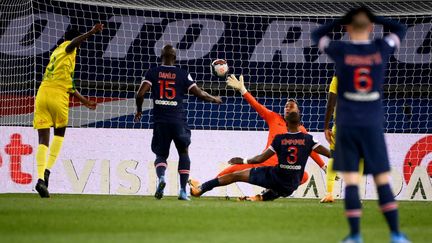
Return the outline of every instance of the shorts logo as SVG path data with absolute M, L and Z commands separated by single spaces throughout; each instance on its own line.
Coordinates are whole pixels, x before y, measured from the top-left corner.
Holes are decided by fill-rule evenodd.
M 40 119 L 40 121 L 39 119 L 37 123 L 40 125 L 42 125 L 46 123 L 47 121 L 43 119 Z

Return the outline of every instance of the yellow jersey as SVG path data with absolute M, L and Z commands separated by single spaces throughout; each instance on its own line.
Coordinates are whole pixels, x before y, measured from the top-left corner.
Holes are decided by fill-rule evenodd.
M 44 74 L 42 82 L 40 87 L 49 87 L 64 90 L 69 93 L 75 93 L 75 86 L 73 80 L 75 66 L 76 60 L 76 47 L 71 53 L 67 53 L 65 49 L 72 41 L 66 41 L 56 48 L 50 57 L 50 61 L 48 65 Z

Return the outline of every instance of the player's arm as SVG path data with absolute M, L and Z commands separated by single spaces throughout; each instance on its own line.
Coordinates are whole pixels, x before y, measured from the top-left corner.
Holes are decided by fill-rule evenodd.
M 330 151 L 328 149 L 321 145 L 316 146 L 313 150 L 314 151 L 317 153 L 327 157 L 328 158 L 332 157 L 331 156 Z
M 253 109 L 257 111 L 260 116 L 261 117 L 266 120 L 267 116 L 273 111 L 271 111 L 261 104 L 249 93 L 245 87 L 244 82 L 244 78 L 241 74 L 238 80 L 232 73 L 227 79 L 227 84 L 230 88 L 231 87 L 240 92 L 245 99 L 251 106 Z
M 315 152 L 313 150 L 310 154 L 310 156 L 314 161 L 317 165 L 325 171 L 326 169 L 326 165 L 322 158 Z M 299 129 L 302 133 L 306 134 L 308 133 L 306 129 L 302 124 L 300 127 L 299 125 Z
M 337 94 L 332 92 L 329 92 L 325 115 L 324 129 L 325 133 L 325 137 L 326 139 L 330 144 L 334 142 L 333 139 L 331 128 L 329 127 L 330 125 L 330 120 L 332 116 L 334 113 L 334 109 L 336 105 L 337 98 Z
M 311 37 L 314 43 L 318 44 L 318 48 L 323 52 L 325 52 L 325 49 L 328 47 L 331 40 L 329 36 L 327 36 L 329 33 L 337 27 L 341 25 L 341 20 L 339 19 L 337 20 L 331 22 L 331 23 L 323 25 L 319 27 L 312 32 Z
M 88 108 L 92 110 L 95 110 L 97 105 L 97 103 L 93 101 L 87 99 L 83 96 L 76 90 L 72 93 L 74 97 L 78 98 L 81 103 Z
M 219 104 L 223 103 L 221 97 L 217 96 L 213 96 L 209 94 L 205 91 L 201 89 L 196 85 L 194 85 L 190 88 L 189 92 L 193 94 L 195 96 L 205 101 Z
M 144 96 L 151 88 L 151 84 L 149 81 L 145 80 L 141 83 L 141 84 L 138 91 L 136 95 L 136 105 L 137 109 L 134 120 L 136 122 L 140 121 L 142 113 L 142 105 L 144 100 Z
M 270 147 L 267 149 L 262 153 L 253 157 L 253 158 L 248 159 L 237 157 L 230 159 L 228 163 L 232 165 L 237 164 L 258 164 L 263 162 L 267 160 L 275 154 L 275 151 Z
M 96 24 L 91 30 L 84 34 L 77 37 L 73 39 L 65 49 L 66 52 L 69 53 L 73 52 L 75 48 L 76 48 L 84 41 L 89 37 L 103 30 L 104 25 L 102 24 Z
M 376 16 L 373 21 L 374 23 L 383 25 L 384 28 L 388 29 L 390 33 L 383 39 L 386 39 L 390 46 L 398 48 L 400 45 L 400 41 L 405 37 L 407 30 L 406 26 L 404 25 L 383 17 Z M 394 43 L 394 45 L 393 45 L 389 43 Z

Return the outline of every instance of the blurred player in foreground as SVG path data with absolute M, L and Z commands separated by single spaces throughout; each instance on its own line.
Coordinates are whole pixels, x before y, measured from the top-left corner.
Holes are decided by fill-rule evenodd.
M 380 17 L 375 17 L 367 7 L 359 7 L 348 12 L 342 19 L 323 26 L 317 29 L 312 33 L 312 37 L 322 52 L 326 52 L 335 63 L 336 75 L 339 80 L 337 91 L 337 125 L 336 144 L 334 160 L 334 170 L 342 172 L 342 176 L 346 184 L 345 191 L 345 212 L 350 228 L 350 233 L 342 242 L 362 242 L 360 231 L 360 218 L 362 213 L 358 187 L 360 181 L 359 168 L 359 159 L 364 157 L 364 173 L 373 175 L 377 189 L 381 211 L 385 217 L 391 232 L 391 242 L 409 242 L 404 234 L 400 233 L 399 229 L 398 208 L 389 184 L 389 174 L 390 168 L 382 125 L 384 116 L 381 98 L 385 72 L 390 56 L 400 46 L 400 42 L 406 32 L 405 26 Z M 332 41 L 327 35 L 336 27 L 344 24 L 351 41 Z M 384 28 L 391 32 L 383 38 L 369 40 L 373 27 L 373 23 L 382 24 Z M 329 131 L 329 126 L 324 128 Z
M 240 171 L 229 173 L 206 182 L 201 185 L 191 185 L 191 195 L 197 197 L 211 190 L 215 187 L 224 186 L 236 182 L 245 182 L 269 189 L 278 195 L 285 197 L 290 195 L 297 189 L 300 184 L 308 158 L 312 150 L 327 157 L 330 157 L 330 151 L 317 143 L 310 134 L 303 133 L 299 130 L 300 122 L 300 115 L 299 111 L 292 111 L 285 115 L 285 120 L 288 127 L 288 132 L 283 134 L 279 134 L 275 136 L 270 146 L 264 152 L 250 159 L 245 159 L 237 157 L 231 159 L 228 163 L 233 165 L 240 164 L 259 164 L 264 162 L 276 154 L 279 163 L 275 166 L 265 166 L 245 169 Z
M 326 182 L 326 193 L 325 197 L 320 200 L 321 203 L 333 203 L 335 200 L 333 196 L 333 192 L 335 181 L 339 179 L 336 173 L 333 169 L 333 158 L 335 147 L 336 124 L 335 119 L 336 121 L 336 113 L 334 109 L 336 105 L 337 97 L 337 86 L 338 80 L 336 76 L 333 76 L 330 86 L 328 97 L 327 106 L 325 116 L 325 127 L 329 127 L 330 120 L 333 115 L 333 125 L 331 129 L 325 129 L 325 137 L 330 145 L 330 149 L 332 156 L 329 160 L 327 165 Z M 362 176 L 363 170 L 363 165 L 364 163 L 362 158 L 359 165 L 359 171 Z
M 161 53 L 162 65 L 148 70 L 136 95 L 136 101 L 137 111 L 135 115 L 135 122 L 140 121 L 142 114 L 142 105 L 144 100 L 144 96 L 151 88 L 151 93 L 153 101 L 153 118 L 154 124 L 151 148 L 156 155 L 155 165 L 158 182 L 155 194 L 155 199 L 161 199 L 166 185 L 165 178 L 165 172 L 167 165 L 167 159 L 169 155 L 170 144 L 173 140 L 179 155 L 178 172 L 180 176 L 180 190 L 178 200 L 189 200 L 186 190 L 186 186 L 189 178 L 190 168 L 190 160 L 188 152 L 188 148 L 191 142 L 191 132 L 188 126 L 183 105 L 183 100 L 188 92 L 205 101 L 221 104 L 222 102 L 221 98 L 213 96 L 200 89 L 187 71 L 175 66 L 176 56 L 176 51 L 174 47 L 170 45 L 165 45 Z
M 269 128 L 269 133 L 267 142 L 265 149 L 269 147 L 275 136 L 279 134 L 283 134 L 287 132 L 287 125 L 283 117 L 279 114 L 268 109 L 257 101 L 245 88 L 243 75 L 241 75 L 238 80 L 234 75 L 230 75 L 227 79 L 227 85 L 240 92 L 246 101 L 250 104 L 253 109 L 257 111 L 261 118 L 265 120 Z M 275 166 L 279 163 L 276 154 L 262 163 L 256 164 L 237 164 L 229 166 L 218 174 L 217 178 L 227 174 L 251 168 L 266 166 Z M 271 190 L 266 190 L 260 195 L 240 197 L 239 200 L 256 201 L 269 201 L 280 197 Z M 297 102 L 293 99 L 289 99 L 285 105 L 284 112 L 285 116 L 292 111 L 300 111 Z M 310 156 L 325 172 L 326 166 L 323 160 L 316 152 L 312 151 Z M 300 185 L 304 183 L 308 180 L 308 173 L 305 171 L 302 177 Z M 303 133 L 307 133 L 307 131 L 303 125 L 299 125 L 299 130 Z M 190 184 L 196 185 L 200 183 L 195 180 L 190 180 Z
M 69 101 L 69 96 L 72 95 L 79 99 L 85 106 L 92 110 L 96 109 L 96 103 L 85 98 L 76 90 L 73 80 L 77 50 L 81 43 L 91 36 L 103 30 L 103 24 L 96 24 L 90 31 L 82 35 L 75 29 L 71 29 L 66 32 L 64 37 L 65 41 L 54 50 L 50 57 L 50 61 L 45 71 L 41 85 L 36 95 L 33 127 L 38 130 L 39 143 L 36 154 L 37 172 L 38 180 L 35 188 L 42 198 L 49 197 L 48 187 L 49 181 L 50 171 L 55 163 L 63 144 L 66 127 L 68 123 Z M 54 138 L 49 146 L 50 131 L 50 127 L 54 127 Z M 47 160 L 48 148 L 49 150 L 49 155 Z

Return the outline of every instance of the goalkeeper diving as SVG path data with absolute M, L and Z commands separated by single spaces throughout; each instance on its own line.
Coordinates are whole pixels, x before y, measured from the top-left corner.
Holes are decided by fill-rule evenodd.
M 258 113 L 260 117 L 264 119 L 269 128 L 269 132 L 267 142 L 265 148 L 266 149 L 270 146 L 276 135 L 280 134 L 284 134 L 288 132 L 287 128 L 287 124 L 283 116 L 275 112 L 270 110 L 258 102 L 247 90 L 244 84 L 244 78 L 241 74 L 238 80 L 234 75 L 230 75 L 227 79 L 227 85 L 232 88 L 240 92 L 244 98 Z M 222 171 L 216 176 L 219 177 L 232 173 L 241 171 L 247 169 L 266 166 L 276 166 L 278 163 L 278 159 L 275 154 L 268 159 L 261 163 L 255 164 L 233 164 Z M 277 198 L 281 195 L 276 194 L 271 190 L 266 190 L 262 193 L 254 196 L 239 197 L 240 200 L 257 201 L 269 201 Z M 294 111 L 300 112 L 297 101 L 289 98 L 284 107 L 284 116 Z M 316 152 L 312 151 L 309 156 L 325 171 L 327 167 L 321 157 Z M 306 183 L 309 177 L 307 172 L 305 170 L 301 178 L 300 184 Z M 303 133 L 307 133 L 307 131 L 303 125 L 299 124 L 298 130 Z M 199 182 L 191 179 L 190 182 L 191 186 L 200 184 Z

